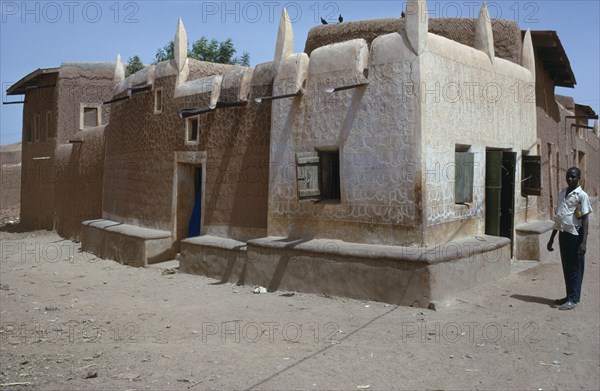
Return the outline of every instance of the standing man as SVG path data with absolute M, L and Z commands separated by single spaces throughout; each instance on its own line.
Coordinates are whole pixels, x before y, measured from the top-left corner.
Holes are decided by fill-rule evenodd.
M 566 287 L 566 297 L 555 301 L 556 304 L 560 304 L 559 310 L 569 310 L 574 308 L 580 300 L 582 282 L 584 271 L 584 264 L 588 231 L 588 215 L 592 210 L 587 193 L 583 191 L 579 185 L 581 173 L 577 167 L 572 167 L 567 170 L 566 176 L 567 188 L 562 189 L 559 195 L 554 227 L 547 246 L 548 251 L 553 251 L 553 244 L 557 231 L 559 231 L 559 243 L 561 260 Z

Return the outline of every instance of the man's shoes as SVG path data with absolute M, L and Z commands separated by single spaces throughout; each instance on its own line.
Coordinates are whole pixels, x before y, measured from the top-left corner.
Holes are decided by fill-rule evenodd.
M 564 304 L 569 300 L 567 299 L 569 298 L 565 297 L 561 299 L 558 299 L 554 300 L 554 304 L 556 305 L 560 305 Z
M 575 308 L 577 304 L 573 302 L 569 301 L 567 301 L 559 307 L 559 310 L 570 310 Z

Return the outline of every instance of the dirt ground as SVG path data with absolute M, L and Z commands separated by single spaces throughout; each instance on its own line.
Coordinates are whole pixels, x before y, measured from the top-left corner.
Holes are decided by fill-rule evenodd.
M 253 294 L 253 287 L 222 284 L 207 278 L 175 273 L 176 260 L 139 270 L 79 251 L 79 245 L 46 231 L 19 233 L 7 225 L 1 230 L 2 250 L 0 268 L 0 390 L 20 389 L 203 390 L 263 389 L 274 390 L 306 389 L 310 390 L 413 389 L 444 390 L 487 389 L 536 390 L 600 390 L 600 349 L 599 236 L 597 227 L 590 233 L 582 302 L 572 311 L 558 311 L 551 301 L 563 296 L 564 287 L 557 253 L 555 262 L 532 267 L 532 262 L 514 262 L 511 276 L 456 295 L 437 311 L 308 294 L 280 292 Z
M 20 204 L 21 169 L 21 164 L 0 164 L 0 227 L 10 222 L 19 222 Z

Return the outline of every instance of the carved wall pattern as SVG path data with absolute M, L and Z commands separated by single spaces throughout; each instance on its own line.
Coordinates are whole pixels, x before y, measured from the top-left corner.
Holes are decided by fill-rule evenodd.
M 178 115 L 182 109 L 207 107 L 210 97 L 208 93 L 173 99 L 176 75 L 156 79 L 154 87 L 162 87 L 163 104 L 162 114 L 153 114 L 154 92 L 150 91 L 132 95 L 131 99 L 114 104 L 110 123 L 107 127 L 107 154 L 104 196 L 104 217 L 155 229 L 171 230 L 174 163 L 174 152 L 179 151 L 207 151 L 206 163 L 204 225 L 209 233 L 219 234 L 219 230 L 211 231 L 213 226 L 247 227 L 252 233 L 256 227 L 266 230 L 266 220 L 268 181 L 268 157 L 270 118 L 270 105 L 223 108 L 199 117 L 199 141 L 197 145 L 184 144 L 185 130 L 185 120 Z M 190 61 L 191 68 L 190 80 L 230 70 L 235 67 Z M 244 236 L 244 230 L 236 229 L 237 234 Z
M 413 243 L 416 239 L 413 230 L 420 225 L 420 185 L 415 130 L 416 123 L 414 97 L 401 97 L 398 93 L 409 82 L 410 64 L 394 63 L 369 68 L 369 86 L 328 94 L 324 88 L 356 84 L 364 81 L 361 75 L 349 71 L 323 75 L 310 75 L 303 97 L 273 102 L 274 111 L 271 158 L 274 162 L 273 183 L 270 190 L 271 220 L 274 224 L 269 234 L 286 236 L 300 233 L 314 237 L 333 237 L 349 241 L 400 244 Z M 338 146 L 340 152 L 341 202 L 337 204 L 298 201 L 295 168 L 295 152 L 312 152 L 316 148 Z M 276 94 L 289 80 L 279 80 L 274 88 Z M 364 234 L 368 230 L 383 233 L 379 236 Z

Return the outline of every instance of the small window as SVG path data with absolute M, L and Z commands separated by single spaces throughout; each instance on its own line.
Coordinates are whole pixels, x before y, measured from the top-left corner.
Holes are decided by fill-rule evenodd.
M 40 119 L 38 114 L 35 114 L 34 117 L 33 126 L 33 130 L 35 142 L 40 140 L 41 127 L 40 129 Z
M 32 121 L 30 117 L 26 122 L 26 129 L 25 127 L 26 139 L 28 143 L 31 143 L 33 141 L 32 132 L 32 128 L 31 123 Z
M 92 104 L 80 103 L 80 129 L 95 127 L 101 125 L 101 104 Z
M 525 197 L 529 195 L 534 196 L 541 196 L 541 156 L 529 155 L 522 155 L 522 164 L 521 195 Z
M 46 114 L 45 123 L 45 127 L 46 139 L 53 137 L 52 130 L 52 113 L 51 111 L 47 111 Z
M 320 181 L 321 199 L 340 200 L 340 174 L 339 151 L 319 151 L 320 169 Z
M 160 88 L 155 89 L 154 100 L 154 114 L 157 114 L 162 113 L 162 87 Z
M 98 125 L 97 117 L 98 115 L 98 110 L 99 109 L 95 108 L 86 107 L 85 109 L 84 107 L 84 127 L 94 127 Z
M 456 145 L 455 150 L 455 204 L 462 204 L 473 202 L 473 189 L 474 167 L 474 153 L 469 152 L 471 146 L 463 145 Z
M 296 153 L 297 173 L 297 184 L 299 200 L 335 200 L 339 201 L 341 199 L 340 184 L 340 174 L 339 151 L 320 151 L 300 153 Z
M 199 117 L 191 117 L 186 120 L 186 134 L 185 138 L 186 144 L 198 144 L 199 126 Z

